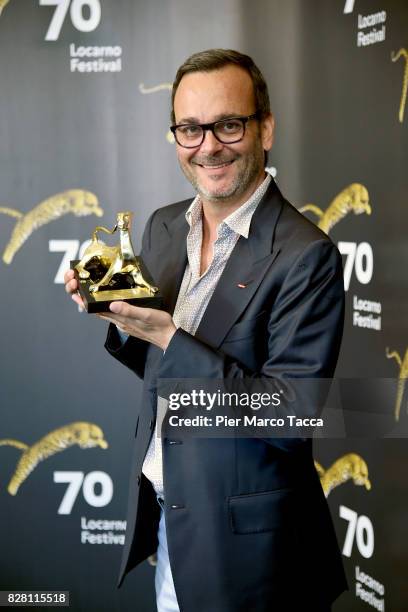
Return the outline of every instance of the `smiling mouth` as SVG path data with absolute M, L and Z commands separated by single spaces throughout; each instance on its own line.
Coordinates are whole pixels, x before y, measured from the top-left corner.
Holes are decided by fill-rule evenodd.
M 212 170 L 224 168 L 232 164 L 234 160 L 230 160 L 230 161 L 219 164 L 201 164 L 197 162 L 193 162 L 197 165 L 205 169 L 209 169 Z

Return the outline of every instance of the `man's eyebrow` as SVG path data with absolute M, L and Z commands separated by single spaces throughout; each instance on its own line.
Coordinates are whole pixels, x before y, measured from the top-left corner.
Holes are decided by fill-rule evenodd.
M 192 117 L 187 117 L 185 118 L 181 118 L 178 122 L 177 120 L 176 125 L 189 124 L 198 124 L 199 122 L 200 121 L 196 118 Z
M 219 114 L 214 116 L 213 121 L 204 123 L 211 123 L 216 122 L 222 120 L 229 119 L 242 116 L 241 114 L 237 113 L 221 113 Z M 200 125 L 200 120 L 195 117 L 184 117 L 179 120 L 175 125 L 190 124 Z

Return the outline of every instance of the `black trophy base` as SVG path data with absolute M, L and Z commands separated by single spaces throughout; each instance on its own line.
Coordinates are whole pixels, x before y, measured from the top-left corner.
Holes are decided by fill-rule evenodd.
M 79 274 L 75 267 L 81 260 L 74 260 L 70 262 L 70 266 L 74 271 L 79 287 L 79 293 L 83 301 L 87 313 L 109 312 L 109 305 L 115 301 L 124 301 L 135 306 L 159 309 L 163 308 L 163 299 L 159 294 L 151 295 L 145 288 L 138 286 L 132 286 L 132 278 L 128 275 L 118 274 L 113 276 L 109 285 L 96 292 L 90 292 L 90 286 L 99 281 L 104 275 L 106 271 L 98 263 L 93 264 L 92 260 L 86 268 L 90 273 L 91 277 L 85 280 L 79 278 Z M 154 282 L 141 259 L 137 257 L 137 262 L 140 267 L 143 277 L 150 285 L 154 286 Z

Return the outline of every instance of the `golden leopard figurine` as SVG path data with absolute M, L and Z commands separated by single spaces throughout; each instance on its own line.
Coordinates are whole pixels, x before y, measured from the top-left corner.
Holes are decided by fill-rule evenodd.
M 93 258 L 97 259 L 103 267 L 107 270 L 105 274 L 99 281 L 94 283 L 89 286 L 89 291 L 94 293 L 99 291 L 103 287 L 108 286 L 112 278 L 116 274 L 125 274 L 131 276 L 135 286 L 143 289 L 147 291 L 149 295 L 154 295 L 158 292 L 158 288 L 149 284 L 143 277 L 132 246 L 129 232 L 131 221 L 133 214 L 130 212 L 119 212 L 117 215 L 117 222 L 113 229 L 111 230 L 101 226 L 96 227 L 93 233 L 91 244 L 87 247 L 81 260 L 75 267 L 81 280 L 89 279 L 91 273 L 85 268 Z M 97 233 L 101 231 L 110 234 L 114 233 L 119 229 L 120 242 L 118 246 L 110 247 L 99 241 Z

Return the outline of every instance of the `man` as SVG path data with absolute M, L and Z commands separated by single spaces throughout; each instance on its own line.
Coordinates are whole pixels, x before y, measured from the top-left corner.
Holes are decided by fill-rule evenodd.
M 195 199 L 171 205 L 152 213 L 144 233 L 141 255 L 164 296 L 164 311 L 140 308 L 117 301 L 102 318 L 111 322 L 105 348 L 144 380 L 143 398 L 137 428 L 131 477 L 126 540 L 120 578 L 157 550 L 156 592 L 159 611 L 210 612 L 329 611 L 331 602 L 347 587 L 332 522 L 313 462 L 311 440 L 272 438 L 208 439 L 164 433 L 161 439 L 154 434 L 157 406 L 157 379 L 207 378 L 226 379 L 327 378 L 333 376 L 341 341 L 344 307 L 344 296 L 340 255 L 330 239 L 288 204 L 264 169 L 266 154 L 272 146 L 274 125 L 265 80 L 250 58 L 234 51 L 210 50 L 191 56 L 179 69 L 173 86 L 172 117 L 179 164 L 198 194 Z M 66 274 L 66 290 L 80 303 L 72 270 Z

